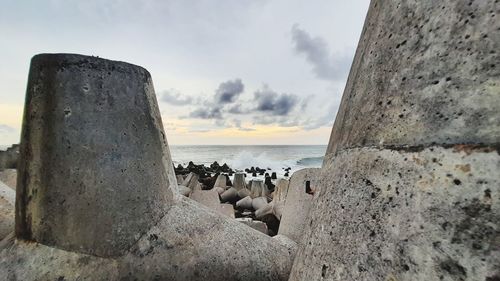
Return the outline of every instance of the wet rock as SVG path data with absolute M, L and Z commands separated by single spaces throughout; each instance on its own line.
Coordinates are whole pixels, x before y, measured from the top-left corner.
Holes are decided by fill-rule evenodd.
M 269 191 L 270 192 L 274 191 L 275 187 L 276 186 L 272 183 L 271 176 L 270 178 L 269 176 L 265 178 L 265 182 L 264 183 L 267 187 Z
M 271 177 L 271 179 L 276 180 L 277 179 L 277 175 L 276 172 L 272 172 Z

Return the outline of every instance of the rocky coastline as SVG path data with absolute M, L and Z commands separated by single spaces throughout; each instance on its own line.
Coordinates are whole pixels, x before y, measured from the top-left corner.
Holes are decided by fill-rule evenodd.
M 283 189 L 288 188 L 288 178 L 291 167 L 284 168 L 284 178 L 278 178 L 277 173 L 269 168 L 251 167 L 241 170 L 234 169 L 225 163 L 221 165 L 216 161 L 209 165 L 199 164 L 190 161 L 185 167 L 180 164 L 174 167 L 180 194 L 190 198 L 225 215 L 235 219 L 271 236 L 277 236 L 284 203 L 276 199 L 276 194 L 283 194 Z

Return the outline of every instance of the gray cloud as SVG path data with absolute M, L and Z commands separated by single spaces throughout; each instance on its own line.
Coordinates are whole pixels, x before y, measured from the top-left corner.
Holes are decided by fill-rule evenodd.
M 328 107 L 324 114 L 319 117 L 315 119 L 310 119 L 303 121 L 301 126 L 306 130 L 311 130 L 316 129 L 322 127 L 332 127 L 334 122 L 335 116 L 338 110 L 339 105 L 337 103 L 333 102 Z
M 298 118 L 293 118 L 289 116 L 274 116 L 258 115 L 253 117 L 253 124 L 258 124 L 265 125 L 276 124 L 283 127 L 290 127 L 299 126 L 300 124 L 297 119 Z
M 222 113 L 220 108 L 216 107 L 210 107 L 206 108 L 200 108 L 196 109 L 189 114 L 190 119 L 191 118 L 208 119 L 222 119 Z
M 265 85 L 264 88 L 255 92 L 254 94 L 255 100 L 257 104 L 256 109 L 257 111 L 270 113 L 272 115 L 277 115 L 281 116 L 288 115 L 294 108 L 298 104 L 298 99 L 296 95 L 290 94 L 279 94 L 272 90 Z
M 227 109 L 227 112 L 233 114 L 247 114 L 251 112 L 249 109 L 243 108 L 241 104 L 235 104 Z
M 217 102 L 222 103 L 230 103 L 234 102 L 239 95 L 243 93 L 244 89 L 244 85 L 241 80 L 242 79 L 233 79 L 235 80 L 231 80 L 221 83 L 216 91 L 216 93 L 215 98 Z
M 297 53 L 305 55 L 306 59 L 313 67 L 313 71 L 318 78 L 326 80 L 341 80 L 348 76 L 347 75 L 352 61 L 351 57 L 342 56 L 338 57 L 331 55 L 328 45 L 324 39 L 320 37 L 313 37 L 306 31 L 302 29 L 296 24 L 292 28 L 292 41 L 294 45 L 294 48 Z
M 193 98 L 189 96 L 184 96 L 180 93 L 175 90 L 171 89 L 171 90 L 164 91 L 161 97 L 161 101 L 174 105 L 181 106 L 188 105 L 193 103 Z

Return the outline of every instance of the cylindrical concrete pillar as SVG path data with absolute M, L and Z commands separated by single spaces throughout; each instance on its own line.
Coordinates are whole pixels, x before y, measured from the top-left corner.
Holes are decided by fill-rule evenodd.
M 150 75 L 144 68 L 126 63 L 73 54 L 42 54 L 32 58 L 28 83 L 21 142 L 16 208 L 16 233 L 17 237 L 72 251 L 104 256 L 116 256 L 121 254 L 164 215 L 172 200 L 176 181 Z
M 497 280 L 500 275 L 500 151 L 500 66 L 499 1 L 451 1 L 406 1 L 372 1 L 333 130 L 321 174 L 320 186 L 315 195 L 304 235 L 305 240 L 294 262 L 290 280 Z

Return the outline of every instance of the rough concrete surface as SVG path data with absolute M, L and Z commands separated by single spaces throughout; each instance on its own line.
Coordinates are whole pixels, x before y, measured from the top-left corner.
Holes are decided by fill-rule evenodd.
M 500 40 L 498 14 L 500 7 L 498 1 L 447 1 L 372 1 L 330 140 L 320 177 L 320 187 L 315 194 L 306 230 L 291 273 L 290 280 L 472 280 L 491 281 L 500 279 L 500 165 L 499 145 L 500 135 L 499 54 Z
M 105 256 L 120 255 L 135 242 L 138 234 L 143 232 L 156 223 L 165 213 L 165 209 L 173 196 L 168 184 L 176 183 L 158 108 L 150 74 L 144 68 L 126 63 L 85 56 L 68 54 L 44 54 L 33 57 L 29 75 L 21 139 L 16 211 L 16 236 L 71 250 Z M 129 196 L 116 196 L 117 189 Z
M 419 152 L 411 152 L 382 149 L 351 149 L 327 160 L 321 175 L 321 194 L 315 201 L 315 206 L 310 213 L 309 227 L 304 234 L 308 243 L 299 253 L 294 264 L 291 280 L 403 280 L 495 280 L 500 277 L 500 188 L 500 157 L 497 151 L 463 150 L 459 147 L 446 149 L 438 147 L 432 147 Z
M 0 171 L 0 181 L 4 182 L 6 185 L 15 190 L 16 189 L 17 179 L 17 170 L 15 169 L 7 169 Z
M 295 252 L 292 243 L 282 239 L 274 239 L 235 220 L 219 215 L 187 198 L 183 198 L 170 208 L 166 216 L 139 239 L 123 257 L 103 258 L 61 250 L 34 242 L 29 243 L 11 238 L 2 241 L 0 256 L 0 276 L 6 276 L 6 280 L 57 280 L 61 278 L 67 280 L 122 280 L 287 280 Z
M 0 241 L 6 237 L 10 233 L 14 232 L 14 224 L 15 222 L 14 217 L 15 195 L 15 191 L 0 181 Z
M 304 230 L 307 226 L 306 223 L 309 217 L 309 210 L 311 206 L 313 198 L 313 195 L 306 193 L 306 182 L 309 181 L 312 188 L 316 187 L 319 178 L 321 169 L 317 168 L 305 168 L 307 169 L 302 169 L 293 173 L 289 181 L 288 190 L 282 211 L 281 212 L 281 219 L 278 234 L 286 236 L 300 244 Z
M 329 143 L 328 154 L 338 150 L 353 147 L 388 145 L 418 145 L 498 142 L 500 138 L 500 126 L 496 116 L 500 102 L 500 39 L 499 2 L 494 0 L 469 1 L 461 0 L 424 1 L 410 0 L 406 1 L 372 1 L 365 23 Z

